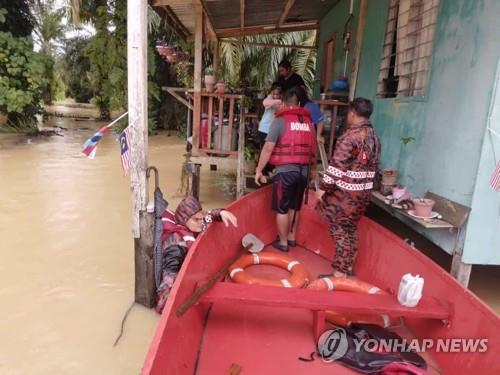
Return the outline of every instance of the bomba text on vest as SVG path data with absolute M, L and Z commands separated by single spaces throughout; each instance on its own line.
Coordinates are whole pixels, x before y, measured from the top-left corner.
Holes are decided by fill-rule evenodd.
M 294 131 L 305 131 L 309 132 L 310 130 L 309 124 L 305 123 L 296 122 L 292 122 L 291 125 L 291 130 Z

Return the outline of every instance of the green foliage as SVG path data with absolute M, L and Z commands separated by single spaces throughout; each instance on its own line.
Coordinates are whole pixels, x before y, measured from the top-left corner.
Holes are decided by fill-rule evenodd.
M 312 88 L 315 75 L 316 51 L 311 49 L 273 48 L 263 46 L 245 45 L 224 40 L 220 49 L 222 73 L 224 80 L 235 87 L 248 86 L 260 88 L 268 88 L 278 75 L 278 64 L 284 59 L 289 60 L 295 72 L 301 75 L 309 88 Z M 292 32 L 279 34 L 250 36 L 246 36 L 234 41 L 254 43 L 271 43 L 289 45 L 313 45 L 317 34 L 313 31 L 305 31 L 303 32 Z
M 10 32 L 15 37 L 30 37 L 33 29 L 33 25 L 34 21 L 30 11 L 30 4 L 31 0 L 0 0 L 0 9 L 4 9 L 3 16 L 0 16 L 0 32 Z
M 65 28 L 62 22 L 65 10 L 56 8 L 55 0 L 33 0 L 31 8 L 33 16 L 33 26 L 34 24 L 33 35 L 34 41 L 39 51 L 40 57 L 44 67 L 44 75 L 47 80 L 47 84 L 44 88 L 43 97 L 44 104 L 51 104 L 62 82 L 55 73 L 56 56 L 57 48 L 57 43 L 61 41 L 64 36 Z
M 35 42 L 39 47 L 41 51 L 54 56 L 56 51 L 56 43 L 62 41 L 66 29 L 62 21 L 65 13 L 63 9 L 57 8 L 54 0 L 43 0 L 45 1 L 35 0 L 31 8 L 33 14 L 34 24 L 33 34 L 34 36 Z
M 23 37 L 15 37 L 12 33 L 8 32 L 0 31 L 0 111 L 7 113 L 10 121 L 17 123 L 22 119 L 28 120 L 40 111 L 39 103 L 48 81 L 45 75 L 45 64 L 44 57 L 40 54 L 34 53 L 32 43 L 30 39 Z M 2 12 L 4 21 L 9 17 L 9 13 Z
M 84 52 L 89 41 L 88 39 L 79 37 L 66 40 L 64 48 L 64 54 L 62 60 L 62 65 L 61 69 L 62 73 L 62 77 L 66 86 L 65 94 L 69 97 L 74 98 L 77 102 L 88 103 L 94 95 L 91 83 L 90 66 L 90 59 Z
M 181 87 L 188 88 L 192 88 L 194 84 L 193 69 L 193 65 L 190 63 L 179 63 L 173 66 L 173 68 L 175 71 L 176 78 Z
M 64 80 L 67 86 L 67 94 L 80 101 L 85 97 L 93 96 L 91 102 L 99 106 L 102 117 L 108 117 L 111 110 L 127 107 L 126 32 L 126 0 L 70 0 L 70 18 L 74 24 L 84 21 L 92 24 L 96 31 L 95 35 L 88 39 L 80 49 L 84 55 L 78 53 L 78 47 L 66 46 L 64 61 Z M 160 86 L 173 86 L 177 85 L 174 69 L 163 61 L 154 50 L 156 39 L 166 36 L 180 45 L 185 52 L 193 48 L 191 43 L 184 43 L 174 38 L 165 20 L 160 18 L 155 11 L 149 8 L 148 15 L 149 32 L 148 67 L 148 92 L 149 128 L 150 132 L 160 127 L 168 129 L 185 129 L 186 117 L 186 110 L 184 106 L 180 105 L 167 93 L 161 90 Z M 182 79 L 189 80 L 190 76 L 186 74 Z M 90 89 L 85 91 L 85 87 Z
M 186 123 L 187 111 L 184 105 L 180 103 L 165 91 L 159 89 L 163 86 L 192 87 L 193 83 L 192 66 L 192 62 L 188 62 L 176 64 L 169 64 L 162 59 L 155 50 L 156 40 L 163 39 L 171 43 L 175 43 L 183 51 L 190 53 L 191 58 L 193 55 L 193 43 L 188 43 L 178 39 L 164 19 L 162 20 L 156 17 L 154 11 L 150 11 L 150 36 L 149 34 L 150 46 L 148 60 L 150 63 L 148 88 L 151 96 L 151 90 L 158 88 L 157 95 L 153 103 L 150 95 L 150 109 L 149 114 L 150 122 L 156 118 L 156 128 L 162 128 L 166 129 L 177 130 L 180 136 L 185 138 L 186 132 Z
M 258 151 L 254 148 L 249 146 L 246 146 L 244 149 L 244 157 L 246 161 L 256 160 L 257 152 Z
M 85 49 L 85 56 L 90 60 L 90 81 L 95 94 L 91 102 L 99 107 L 102 118 L 109 119 L 111 110 L 126 107 L 126 83 L 127 85 L 126 48 L 127 43 L 126 34 L 126 0 L 115 0 L 104 4 L 95 8 L 96 14 L 94 25 L 96 33 L 89 41 Z

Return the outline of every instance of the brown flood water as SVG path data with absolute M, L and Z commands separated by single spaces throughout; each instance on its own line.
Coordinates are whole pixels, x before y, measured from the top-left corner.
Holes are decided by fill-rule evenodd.
M 130 228 L 130 198 L 129 179 L 122 175 L 118 145 L 113 134 L 108 134 L 100 141 L 95 160 L 88 160 L 80 155 L 82 144 L 102 123 L 66 120 L 52 120 L 48 123 L 68 127 L 63 136 L 28 140 L 24 137 L 0 134 L 0 374 L 138 374 L 159 317 L 155 312 L 136 305 L 129 314 L 123 336 L 117 347 L 113 349 L 113 343 L 119 331 L 121 318 L 133 299 L 134 283 L 133 244 Z M 185 145 L 178 137 L 162 134 L 149 138 L 149 164 L 159 167 L 161 187 L 171 206 L 175 207 L 181 197 L 177 194 Z M 213 173 L 204 171 L 201 199 L 207 208 L 226 205 L 229 200 L 216 190 Z

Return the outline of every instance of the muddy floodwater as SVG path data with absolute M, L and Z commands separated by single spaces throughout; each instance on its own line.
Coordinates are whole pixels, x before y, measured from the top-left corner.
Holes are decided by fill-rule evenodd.
M 48 124 L 66 127 L 62 136 L 28 138 L 16 135 L 0 135 L 0 374 L 138 374 L 158 320 L 158 315 L 153 311 L 136 305 L 129 315 L 121 342 L 113 349 L 113 343 L 119 331 L 122 316 L 133 300 L 134 282 L 133 243 L 130 227 L 131 212 L 129 179 L 122 174 L 118 144 L 113 133 L 105 135 L 98 147 L 96 159 L 89 160 L 81 156 L 82 143 L 96 131 L 102 123 L 55 119 Z M 171 205 L 175 207 L 180 198 L 178 192 L 185 145 L 178 137 L 164 134 L 149 137 L 149 163 L 159 168 L 161 187 Z M 227 204 L 230 199 L 218 192 L 213 174 L 205 170 L 202 175 L 203 183 L 202 202 L 209 208 Z

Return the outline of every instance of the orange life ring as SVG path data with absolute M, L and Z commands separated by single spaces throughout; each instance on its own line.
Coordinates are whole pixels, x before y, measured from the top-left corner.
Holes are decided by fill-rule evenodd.
M 375 294 L 388 295 L 388 293 L 375 286 L 357 279 L 342 277 L 329 277 L 327 278 L 320 278 L 311 282 L 307 287 L 307 289 L 314 290 L 330 290 L 345 291 L 359 293 Z M 397 321 L 384 314 L 380 315 L 374 314 L 364 314 L 350 313 L 344 314 L 333 311 L 326 311 L 325 316 L 326 320 L 336 325 L 344 326 L 348 326 L 354 323 L 361 323 L 376 324 L 385 328 L 394 325 Z
M 273 252 L 264 251 L 257 254 L 243 254 L 229 269 L 229 274 L 232 280 L 238 283 L 254 285 L 275 286 L 294 288 L 300 288 L 306 285 L 308 281 L 308 273 L 301 263 L 285 255 Z M 289 271 L 292 275 L 287 279 L 276 280 L 257 278 L 244 270 L 247 266 L 263 264 L 276 266 Z

